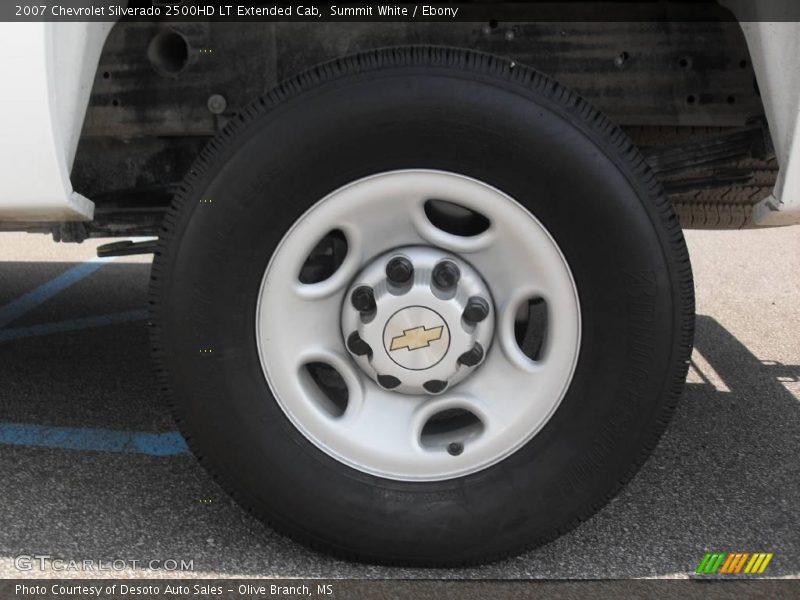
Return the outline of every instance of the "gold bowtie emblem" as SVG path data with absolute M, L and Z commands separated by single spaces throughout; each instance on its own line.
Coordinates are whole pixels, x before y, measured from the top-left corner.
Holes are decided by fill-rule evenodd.
M 406 348 L 410 351 L 428 347 L 430 343 L 439 339 L 442 337 L 443 326 L 436 326 L 428 329 L 423 326 L 419 326 L 411 329 L 404 330 L 403 335 L 397 336 L 392 339 L 390 347 L 390 351 Z

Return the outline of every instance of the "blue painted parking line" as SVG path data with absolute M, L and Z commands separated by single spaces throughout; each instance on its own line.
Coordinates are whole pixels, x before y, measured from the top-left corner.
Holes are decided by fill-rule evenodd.
M 0 423 L 0 444 L 88 451 L 140 454 L 164 457 L 189 454 L 188 448 L 179 432 L 156 433 L 112 430 L 95 428 L 78 428 L 56 427 L 19 423 Z
M 73 267 L 5 305 L 0 307 L 0 329 L 44 303 L 67 288 L 87 277 L 108 263 L 113 261 L 118 257 L 113 256 L 109 257 L 94 257 Z M 130 241 L 139 242 L 157 239 L 150 237 L 133 237 Z
M 11 302 L 0 308 L 0 328 L 13 321 L 40 305 L 67 288 L 95 272 L 107 263 L 115 259 L 113 257 L 92 259 L 69 269 L 58 276 L 48 281 Z
M 116 324 L 146 320 L 148 314 L 146 309 L 134 309 L 125 311 L 92 317 L 80 318 L 13 328 L 0 328 L 0 343 L 32 337 L 62 333 Z

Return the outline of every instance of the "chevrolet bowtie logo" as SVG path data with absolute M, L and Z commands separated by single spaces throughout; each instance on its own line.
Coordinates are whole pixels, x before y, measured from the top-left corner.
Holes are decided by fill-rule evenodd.
M 406 348 L 411 351 L 427 347 L 434 341 L 439 340 L 442 336 L 443 326 L 437 326 L 427 329 L 423 326 L 419 326 L 411 329 L 404 330 L 403 335 L 397 336 L 392 339 L 390 347 L 390 351 Z

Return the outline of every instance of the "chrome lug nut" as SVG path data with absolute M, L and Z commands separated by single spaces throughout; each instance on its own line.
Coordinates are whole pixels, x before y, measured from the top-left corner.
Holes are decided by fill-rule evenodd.
M 467 322 L 474 323 L 478 323 L 484 320 L 489 315 L 489 304 L 487 300 L 479 296 L 471 296 L 468 300 L 462 316 Z
M 370 345 L 361 338 L 358 332 L 354 331 L 348 336 L 347 345 L 348 350 L 353 354 L 357 356 L 363 356 L 371 354 L 372 352 Z
M 461 364 L 468 367 L 472 367 L 477 365 L 484 359 L 484 351 L 482 346 L 477 341 L 471 349 L 459 356 L 458 361 Z
M 424 389 L 430 393 L 437 394 L 441 392 L 446 388 L 448 384 L 446 381 L 436 380 L 429 380 L 423 384 Z
M 376 305 L 373 288 L 366 286 L 359 286 L 351 293 L 351 304 L 356 310 L 363 314 L 370 313 L 376 309 Z
M 395 388 L 401 384 L 401 381 L 397 378 L 393 376 L 389 375 L 378 375 L 377 378 L 379 384 L 383 387 L 387 389 L 391 389 Z
M 385 272 L 389 281 L 397 285 L 401 285 L 406 283 L 412 278 L 414 271 L 413 265 L 407 258 L 400 256 L 391 259 L 387 264 Z
M 432 276 L 434 284 L 440 289 L 445 290 L 452 288 L 457 284 L 460 278 L 460 271 L 457 265 L 453 262 L 449 260 L 443 260 L 434 267 Z

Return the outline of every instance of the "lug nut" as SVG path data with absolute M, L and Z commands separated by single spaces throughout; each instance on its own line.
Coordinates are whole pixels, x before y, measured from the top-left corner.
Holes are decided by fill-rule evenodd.
M 473 296 L 468 299 L 468 301 L 463 313 L 463 317 L 467 322 L 476 323 L 483 321 L 489 314 L 489 305 L 486 299 L 479 296 Z
M 447 452 L 453 456 L 460 455 L 463 451 L 463 444 L 459 442 L 451 442 L 447 447 Z
M 459 356 L 458 361 L 461 364 L 468 367 L 472 367 L 478 364 L 483 360 L 484 354 L 483 347 L 477 341 L 471 349 Z
M 395 388 L 400 385 L 401 381 L 397 378 L 393 376 L 389 375 L 378 375 L 377 379 L 379 384 L 383 387 L 387 389 L 391 389 Z
M 351 303 L 356 310 L 363 314 L 366 313 L 370 313 L 376 309 L 376 304 L 374 296 L 374 292 L 372 288 L 368 286 L 359 286 L 351 293 Z
M 393 283 L 399 285 L 407 283 L 411 278 L 413 276 L 414 270 L 412 263 L 405 257 L 398 256 L 391 259 L 388 263 L 385 270 L 387 278 Z
M 449 260 L 443 260 L 434 267 L 432 276 L 434 284 L 439 288 L 445 290 L 451 288 L 457 284 L 460 278 L 460 271 L 457 265 L 453 262 Z
M 430 393 L 437 394 L 441 392 L 446 388 L 448 384 L 446 381 L 438 380 L 429 380 L 423 384 L 424 389 Z
M 348 337 L 347 342 L 347 347 L 350 352 L 357 356 L 362 356 L 371 354 L 372 352 L 370 345 L 362 339 L 357 331 L 353 331 Z

